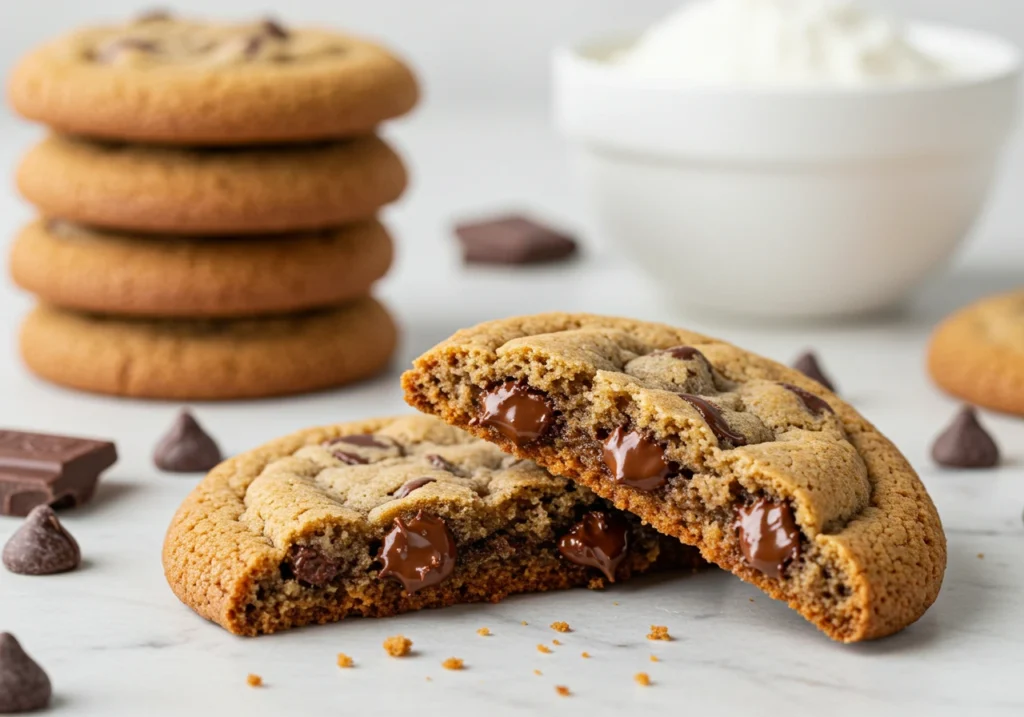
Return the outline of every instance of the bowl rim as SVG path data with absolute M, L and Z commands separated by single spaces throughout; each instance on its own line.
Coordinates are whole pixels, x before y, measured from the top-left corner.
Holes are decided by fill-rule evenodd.
M 916 21 L 905 23 L 911 37 L 948 40 L 980 57 L 985 52 L 992 58 L 987 69 L 921 81 L 901 81 L 855 84 L 808 83 L 804 84 L 705 84 L 683 79 L 639 75 L 594 56 L 599 52 L 607 52 L 626 47 L 638 38 L 642 31 L 611 33 L 559 45 L 554 52 L 555 61 L 562 66 L 587 75 L 590 81 L 603 81 L 613 88 L 671 92 L 723 97 L 790 97 L 796 99 L 838 97 L 881 97 L 957 90 L 1020 77 L 1024 65 L 1024 51 L 1010 40 L 992 33 L 947 24 Z

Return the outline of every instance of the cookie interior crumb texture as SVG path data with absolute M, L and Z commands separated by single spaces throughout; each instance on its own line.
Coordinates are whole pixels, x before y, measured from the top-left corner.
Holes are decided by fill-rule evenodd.
M 393 657 L 402 657 L 406 656 L 410 653 L 413 642 L 402 635 L 395 635 L 385 639 L 383 643 L 383 647 L 388 654 Z
M 657 641 L 669 641 L 671 638 L 667 626 L 651 625 L 650 627 L 650 631 L 646 636 L 648 640 Z
M 445 669 L 455 671 L 464 669 L 464 662 L 461 658 L 451 657 L 441 663 Z
M 618 550 L 613 573 L 617 581 L 658 568 L 690 569 L 701 562 L 694 551 L 611 508 L 593 493 L 427 416 L 415 415 L 313 429 L 295 434 L 219 464 L 180 507 L 165 540 L 164 565 L 169 583 L 185 604 L 237 634 L 252 635 L 357 616 L 382 617 L 414 610 L 471 602 L 495 602 L 508 594 L 607 584 L 606 569 L 584 558 L 589 541 L 605 541 L 605 536 L 577 531 L 581 519 L 600 513 L 614 530 L 609 537 Z
M 660 324 L 583 314 L 541 314 L 491 322 L 461 331 L 421 356 L 402 378 L 407 401 L 416 408 L 582 484 L 666 534 L 700 548 L 703 556 L 794 608 L 833 639 L 850 642 L 886 636 L 917 620 L 936 599 L 946 566 L 946 543 L 937 511 L 914 470 L 894 446 L 848 404 L 800 372 L 715 339 Z
M 262 677 L 258 675 L 250 673 L 247 676 L 246 680 L 248 685 L 252 687 L 261 687 L 263 683 Z

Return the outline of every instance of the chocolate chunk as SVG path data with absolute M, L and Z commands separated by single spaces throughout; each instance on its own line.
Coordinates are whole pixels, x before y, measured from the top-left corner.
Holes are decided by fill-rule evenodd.
M 92 497 L 100 474 L 116 462 L 117 454 L 114 443 L 61 436 L 0 430 L 0 514 L 25 516 L 37 505 L 50 505 L 58 509 L 84 504 Z
M 560 260 L 575 254 L 577 247 L 575 240 L 569 236 L 520 216 L 509 216 L 472 223 L 463 223 L 455 227 L 455 232 L 462 246 L 464 259 L 467 263 L 518 264 L 540 263 Z
M 732 430 L 717 407 L 702 398 L 687 394 L 678 394 L 681 398 L 694 407 L 708 425 L 710 429 L 720 442 L 728 441 L 734 446 L 744 446 L 747 442 L 745 436 Z
M 485 394 L 480 419 L 481 424 L 495 429 L 514 443 L 521 446 L 542 436 L 550 427 L 554 420 L 554 412 L 548 400 L 541 394 L 513 381 L 509 381 Z
M 786 383 L 780 383 L 781 386 L 793 393 L 800 399 L 809 412 L 815 415 L 819 415 L 823 413 L 834 413 L 832 407 L 823 399 L 799 387 Z
M 816 355 L 813 351 L 806 351 L 795 360 L 792 367 L 805 375 L 821 384 L 830 391 L 836 392 L 835 385 L 823 371 Z
M 738 534 L 741 550 L 747 564 L 770 577 L 780 578 L 785 567 L 798 557 L 800 549 L 800 533 L 788 504 L 771 502 L 762 497 L 750 506 L 738 506 L 734 526 Z
M 696 348 L 689 346 L 678 346 L 654 352 L 657 355 L 668 355 L 680 360 L 689 360 L 698 359 L 702 360 L 706 363 L 709 363 L 705 356 Z
M 396 444 L 386 437 L 378 437 L 373 434 L 354 434 L 333 439 L 330 444 L 344 443 L 362 447 L 368 447 L 386 449 L 394 447 Z M 382 438 L 390 442 L 383 442 Z
M 30 575 L 47 575 L 70 571 L 78 567 L 80 560 L 80 550 L 76 541 L 62 525 L 53 510 L 47 505 L 41 505 L 32 510 L 20 528 L 9 538 L 2 552 L 2 562 L 7 569 L 14 573 Z
M 615 482 L 643 490 L 653 490 L 664 485 L 671 471 L 662 446 L 636 431 L 625 432 L 620 426 L 603 443 L 603 461 L 609 469 Z
M 136 51 L 146 53 L 155 53 L 160 49 L 156 41 L 140 38 L 126 37 L 116 39 L 101 46 L 91 57 L 96 61 L 105 64 L 113 63 L 123 53 L 127 51 Z
M 408 481 L 404 484 L 392 494 L 394 498 L 404 498 L 414 491 L 430 483 L 436 482 L 436 479 L 428 477 L 419 477 Z
M 3 632 L 0 636 L 0 713 L 7 714 L 29 712 L 44 709 L 50 702 L 52 690 L 50 680 L 43 670 L 23 649 L 15 637 L 9 633 Z
M 261 24 L 261 30 L 268 36 L 277 39 L 285 39 L 289 37 L 289 32 L 279 23 L 271 19 L 266 19 Z
M 961 468 L 988 468 L 998 466 L 1000 459 L 1000 451 L 993 438 L 979 422 L 974 407 L 964 405 L 951 424 L 937 437 L 932 447 L 932 457 L 941 466 Z
M 300 545 L 293 545 L 289 552 L 289 558 L 292 570 L 296 579 L 314 587 L 323 587 L 333 581 L 341 570 L 342 564 L 326 557 L 317 549 L 313 547 Z
M 628 531 L 626 523 L 620 518 L 604 512 L 592 511 L 583 515 L 581 521 L 572 527 L 568 533 L 560 539 L 558 546 L 559 552 L 568 560 L 579 565 L 598 568 L 610 582 L 615 582 L 615 574 L 618 567 L 627 555 L 628 549 Z
M 386 536 L 378 558 L 384 564 L 379 573 L 380 578 L 393 577 L 401 582 L 406 592 L 410 594 L 427 587 L 439 584 L 453 572 L 457 554 L 454 536 L 444 521 L 436 516 L 421 511 L 407 524 L 397 517 L 394 522 L 395 526 Z
M 247 58 L 253 58 L 258 54 L 265 43 L 268 37 L 262 33 L 258 33 L 249 37 L 243 49 L 243 55 Z
M 455 465 L 441 456 L 436 454 L 427 454 L 425 459 L 429 464 L 438 469 L 456 474 L 460 471 Z
M 337 459 L 342 462 L 349 465 L 363 465 L 368 464 L 368 460 L 360 456 L 346 451 L 337 450 L 332 452 L 332 455 Z
M 180 473 L 207 472 L 221 462 L 223 458 L 220 448 L 213 438 L 207 434 L 188 410 L 182 410 L 169 430 L 159 441 L 154 451 L 153 458 L 155 464 L 161 471 Z

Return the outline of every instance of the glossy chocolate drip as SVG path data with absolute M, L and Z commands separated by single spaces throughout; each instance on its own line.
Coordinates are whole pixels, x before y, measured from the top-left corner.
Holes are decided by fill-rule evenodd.
M 824 412 L 834 413 L 832 407 L 823 399 L 799 387 L 785 383 L 781 383 L 780 385 L 796 395 L 802 402 L 809 412 L 815 415 L 819 415 Z
M 550 428 L 554 419 L 554 412 L 548 400 L 542 395 L 518 383 L 509 381 L 484 394 L 483 405 L 479 419 L 481 424 L 493 428 L 517 445 L 523 445 L 539 438 Z
M 409 480 L 392 494 L 394 498 L 404 498 L 414 491 L 430 483 L 436 482 L 436 479 L 429 477 L 420 477 Z
M 747 442 L 745 436 L 732 430 L 717 407 L 702 398 L 688 394 L 678 394 L 684 400 L 694 407 L 708 425 L 710 429 L 720 442 L 728 441 L 735 446 L 744 446 Z
M 615 582 L 615 574 L 618 567 L 627 555 L 629 542 L 627 525 L 621 518 L 599 511 L 585 513 L 580 522 L 574 525 L 567 534 L 560 539 L 558 546 L 559 552 L 568 560 L 579 565 L 598 568 L 610 582 Z
M 297 579 L 314 587 L 322 587 L 330 583 L 341 570 L 341 564 L 323 556 L 321 552 L 315 548 L 309 546 L 293 545 L 289 552 L 289 558 L 291 565 L 292 571 Z
M 626 432 L 620 426 L 603 443 L 603 461 L 610 471 L 615 482 L 643 490 L 653 490 L 664 485 L 670 473 L 670 466 L 664 455 L 664 447 L 635 431 Z
M 800 549 L 800 533 L 788 504 L 771 502 L 762 497 L 750 506 L 738 506 L 734 526 L 737 531 L 743 556 L 748 565 L 773 578 L 780 578 L 786 566 L 798 557 Z
M 457 553 L 454 537 L 445 522 L 436 516 L 421 511 L 407 523 L 395 518 L 395 526 L 386 536 L 378 558 L 384 564 L 379 573 L 380 578 L 393 577 L 400 581 L 407 593 L 413 593 L 424 588 L 439 584 L 454 571 Z

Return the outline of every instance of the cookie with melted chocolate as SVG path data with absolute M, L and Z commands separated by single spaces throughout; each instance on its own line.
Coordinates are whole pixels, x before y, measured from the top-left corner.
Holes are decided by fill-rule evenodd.
M 416 415 L 306 430 L 219 464 L 181 506 L 168 532 L 163 553 L 166 576 L 178 597 L 200 614 L 237 634 L 254 635 L 354 616 L 384 617 L 412 610 L 479 601 L 496 601 L 510 594 L 581 586 L 598 587 L 659 568 L 691 569 L 703 563 L 698 553 L 618 510 L 586 488 L 501 452 L 498 448 L 429 417 Z
M 662 325 L 591 315 L 544 314 L 492 322 L 462 331 L 420 357 L 402 379 L 409 404 L 588 488 L 666 534 L 699 548 L 705 557 L 789 604 L 835 640 L 853 642 L 892 634 L 918 619 L 936 598 L 946 566 L 946 542 L 936 510 L 917 475 L 896 448 L 848 404 L 804 374 L 712 338 Z

